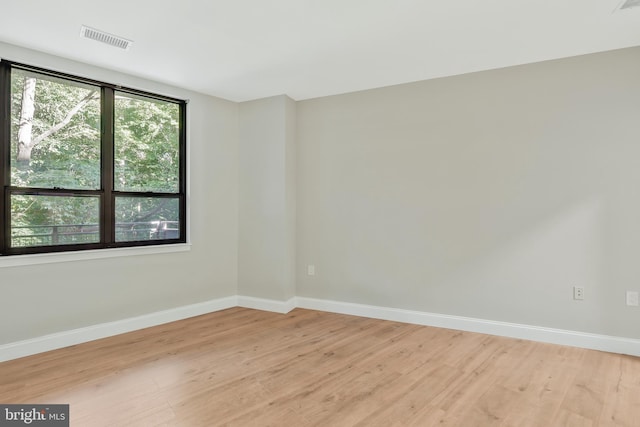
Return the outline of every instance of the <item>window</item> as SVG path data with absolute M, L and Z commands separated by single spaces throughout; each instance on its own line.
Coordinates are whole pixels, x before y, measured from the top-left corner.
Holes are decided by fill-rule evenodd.
M 14 63 L 2 61 L 0 67 L 0 181 L 3 193 L 0 199 L 0 255 L 8 255 L 178 243 L 186 242 L 186 137 L 185 128 L 186 106 L 184 101 Z

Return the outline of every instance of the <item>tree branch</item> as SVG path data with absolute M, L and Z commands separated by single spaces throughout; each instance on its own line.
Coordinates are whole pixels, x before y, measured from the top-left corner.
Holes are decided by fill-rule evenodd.
M 60 130 L 69 123 L 74 116 L 87 104 L 91 101 L 97 98 L 98 92 L 96 91 L 92 91 L 87 95 L 72 108 L 67 114 L 62 121 L 56 124 L 40 135 L 34 138 L 31 142 L 31 147 L 35 146 L 42 141 Z

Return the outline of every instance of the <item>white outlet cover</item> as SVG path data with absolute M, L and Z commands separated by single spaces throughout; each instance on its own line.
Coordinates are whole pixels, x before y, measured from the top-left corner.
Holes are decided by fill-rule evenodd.
M 635 291 L 627 291 L 626 296 L 626 302 L 627 306 L 639 306 L 639 292 Z
M 315 266 L 313 265 L 308 265 L 308 275 L 311 276 L 315 275 Z

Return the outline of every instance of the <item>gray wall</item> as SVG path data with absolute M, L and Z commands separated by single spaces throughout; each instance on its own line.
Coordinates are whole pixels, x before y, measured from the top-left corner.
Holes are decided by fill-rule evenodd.
M 245 296 L 272 299 L 282 301 L 295 296 L 295 155 L 295 102 L 286 96 L 277 96 L 259 100 L 241 103 L 239 109 L 239 231 L 238 258 L 238 294 Z
M 640 47 L 298 102 L 298 158 L 297 295 L 639 338 L 640 309 L 625 306 L 625 289 L 640 289 L 640 133 L 637 122 L 640 115 Z M 572 301 L 572 285 L 585 286 L 585 301 Z M 306 276 L 306 265 L 315 264 L 316 276 Z
M 237 186 L 237 139 L 238 125 L 237 104 L 183 90 L 0 43 L 0 57 L 114 83 L 188 99 L 188 142 L 191 155 L 189 168 L 191 251 L 187 252 L 15 267 L 0 268 L 0 344 L 26 339 L 52 333 L 126 318 L 237 294 L 237 227 L 238 219 Z

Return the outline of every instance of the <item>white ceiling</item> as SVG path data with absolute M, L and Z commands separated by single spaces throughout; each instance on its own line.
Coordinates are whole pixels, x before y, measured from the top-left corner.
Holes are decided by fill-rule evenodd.
M 0 0 L 0 41 L 34 49 L 240 102 L 284 93 L 298 100 L 539 61 L 640 45 L 640 8 L 614 12 L 621 0 L 229 0 L 63 0 Z M 134 44 L 128 52 L 78 37 L 83 24 L 133 40 Z

